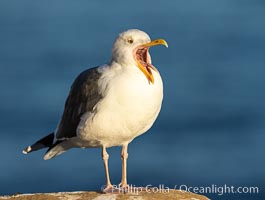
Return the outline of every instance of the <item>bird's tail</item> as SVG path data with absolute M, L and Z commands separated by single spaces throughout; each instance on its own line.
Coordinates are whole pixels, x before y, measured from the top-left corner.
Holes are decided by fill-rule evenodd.
M 33 145 L 29 146 L 23 150 L 24 155 L 25 154 L 45 148 L 49 148 L 53 146 L 54 137 L 54 133 L 50 133 L 50 134 L 41 139 L 35 143 Z
M 44 160 L 48 160 L 63 153 L 68 149 L 72 146 L 69 146 L 68 144 L 69 140 L 66 140 L 62 141 L 57 141 L 50 147 L 49 148 L 45 154 L 44 156 Z

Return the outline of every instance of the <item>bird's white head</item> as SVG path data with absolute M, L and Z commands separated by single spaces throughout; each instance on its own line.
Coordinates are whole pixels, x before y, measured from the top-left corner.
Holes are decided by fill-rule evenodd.
M 131 29 L 124 32 L 120 33 L 115 42 L 114 43 L 112 50 L 112 61 L 116 62 L 123 66 L 134 66 L 136 65 L 144 74 L 148 80 L 152 83 L 154 83 L 154 78 L 152 72 L 152 70 L 156 70 L 156 69 L 151 63 L 151 57 L 148 51 L 151 46 L 160 45 L 168 46 L 166 41 L 162 39 L 158 39 L 151 41 L 151 40 L 147 33 L 137 29 Z

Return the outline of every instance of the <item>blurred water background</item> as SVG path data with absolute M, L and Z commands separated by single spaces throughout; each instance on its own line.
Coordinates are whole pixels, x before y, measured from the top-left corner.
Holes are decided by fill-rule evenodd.
M 152 38 L 165 38 L 169 44 L 169 48 L 156 47 L 151 49 L 153 63 L 160 71 L 164 81 L 165 95 L 162 111 L 153 128 L 146 134 L 133 141 L 129 147 L 128 182 L 138 186 L 165 184 L 168 188 L 176 185 L 201 186 L 221 185 L 236 186 L 259 186 L 259 194 L 228 194 L 224 195 L 208 194 L 212 199 L 264 199 L 265 161 L 264 155 L 265 147 L 265 25 L 265 1 L 257 0 L 231 0 L 139 1 L 71 1 L 67 0 L 45 1 L 27 0 L 23 1 L 3 0 L 0 3 L 0 156 L 0 194 L 87 190 L 99 190 L 105 179 L 100 149 L 75 149 L 46 162 L 42 159 L 44 151 L 38 152 L 25 156 L 20 152 L 23 148 L 55 129 L 63 108 L 72 81 L 84 69 L 108 62 L 112 44 L 118 33 L 130 28 L 144 29 Z M 110 173 L 113 183 L 119 184 L 121 173 L 120 148 L 113 148 L 109 150 L 110 156 Z

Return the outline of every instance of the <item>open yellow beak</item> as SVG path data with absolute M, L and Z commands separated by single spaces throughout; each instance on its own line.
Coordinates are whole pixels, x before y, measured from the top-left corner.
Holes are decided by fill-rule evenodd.
M 154 83 L 154 79 L 153 75 L 151 71 L 148 67 L 143 66 L 143 64 L 141 64 L 137 59 L 136 61 L 139 68 L 144 74 L 147 78 L 152 84 Z M 158 45 L 163 45 L 167 47 L 168 47 L 168 46 L 167 42 L 163 39 L 158 39 L 154 40 L 148 43 L 141 45 L 141 47 L 147 47 L 147 48 Z M 151 68 L 156 69 L 154 68 L 153 68 L 151 64 L 150 65 Z

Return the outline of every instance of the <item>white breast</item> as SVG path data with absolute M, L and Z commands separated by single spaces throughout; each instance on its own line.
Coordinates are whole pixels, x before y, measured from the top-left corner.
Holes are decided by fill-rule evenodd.
M 102 68 L 104 74 L 99 82 L 99 86 L 104 97 L 96 106 L 96 110 L 93 114 L 87 113 L 83 116 L 77 131 L 79 137 L 88 142 L 87 146 L 96 146 L 105 145 L 106 147 L 122 145 L 123 144 L 128 143 L 136 137 L 147 131 L 152 125 L 157 117 L 161 107 L 163 96 L 163 86 L 161 78 L 158 72 L 153 71 L 154 79 L 155 80 L 154 84 L 148 82 L 147 78 L 144 75 L 136 66 L 129 66 L 125 68 L 118 66 L 114 66 L 111 68 Z

